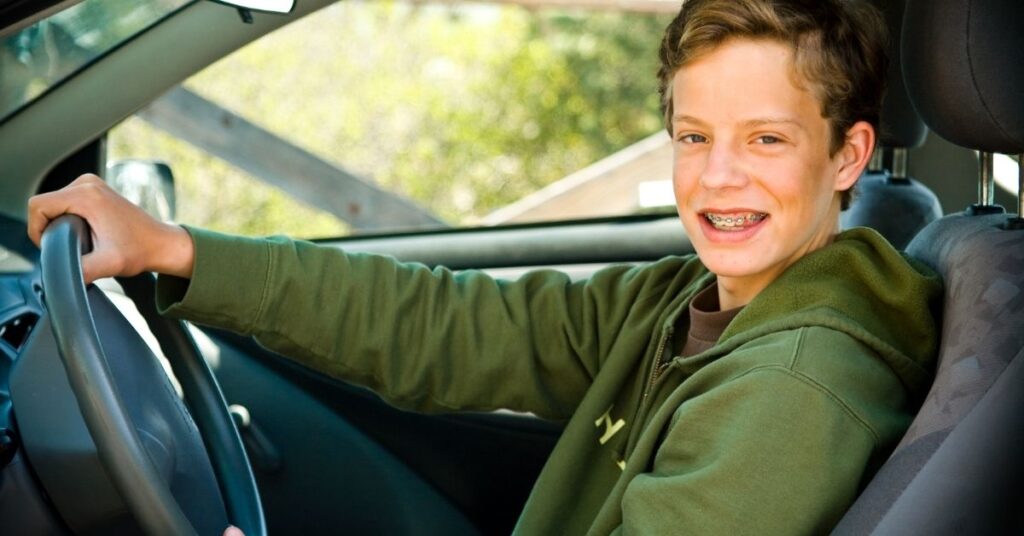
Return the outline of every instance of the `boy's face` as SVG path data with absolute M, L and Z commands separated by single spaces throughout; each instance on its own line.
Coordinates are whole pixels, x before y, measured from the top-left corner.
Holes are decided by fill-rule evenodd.
M 845 146 L 833 157 L 829 157 L 830 125 L 821 112 L 823 106 L 793 68 L 793 52 L 789 45 L 767 40 L 731 39 L 680 69 L 673 78 L 674 188 L 679 213 L 690 239 L 704 264 L 719 277 L 719 285 L 739 296 L 749 294 L 744 304 L 804 254 L 826 245 L 837 231 L 839 191 L 851 187 L 859 172 L 850 179 L 851 150 Z

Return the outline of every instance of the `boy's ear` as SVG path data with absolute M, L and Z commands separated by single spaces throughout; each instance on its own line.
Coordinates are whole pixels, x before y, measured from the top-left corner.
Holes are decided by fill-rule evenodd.
M 850 189 L 861 175 L 868 164 L 875 146 L 876 136 L 874 128 L 867 121 L 859 121 L 847 130 L 845 143 L 836 156 L 840 159 L 836 177 L 835 190 L 844 191 Z

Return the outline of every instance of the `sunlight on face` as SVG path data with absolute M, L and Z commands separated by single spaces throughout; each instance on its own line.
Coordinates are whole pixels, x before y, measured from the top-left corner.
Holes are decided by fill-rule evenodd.
M 767 40 L 732 39 L 681 68 L 673 78 L 674 187 L 680 218 L 702 262 L 719 277 L 722 307 L 744 305 L 800 257 L 829 243 L 838 229 L 839 191 L 851 187 L 859 174 L 847 168 L 854 154 L 845 146 L 833 157 L 829 157 L 830 125 L 822 115 L 821 104 L 793 67 L 793 51 L 789 45 Z

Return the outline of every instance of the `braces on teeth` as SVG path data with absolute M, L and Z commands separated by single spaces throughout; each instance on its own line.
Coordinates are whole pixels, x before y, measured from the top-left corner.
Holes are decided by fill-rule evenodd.
M 766 216 L 766 214 L 749 214 L 745 216 L 727 217 L 720 216 L 706 212 L 705 216 L 715 227 L 734 227 L 741 226 L 748 223 L 754 223 L 763 220 Z

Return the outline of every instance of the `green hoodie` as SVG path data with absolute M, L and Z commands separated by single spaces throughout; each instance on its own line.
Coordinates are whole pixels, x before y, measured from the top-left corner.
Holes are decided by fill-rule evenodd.
M 668 258 L 640 267 L 612 266 L 579 283 L 553 271 L 534 271 L 514 281 L 496 280 L 478 271 L 455 272 L 281 238 L 247 239 L 191 229 L 196 253 L 192 282 L 163 276 L 157 285 L 160 308 L 174 316 L 250 334 L 269 348 L 333 376 L 370 387 L 396 406 L 419 411 L 514 409 L 569 422 L 540 476 L 517 525 L 516 534 L 805 534 L 831 529 L 857 494 L 861 482 L 882 462 L 906 428 L 928 383 L 937 347 L 936 311 L 942 285 L 935 274 L 899 253 L 872 230 L 845 231 L 830 245 L 800 259 L 742 310 L 712 349 L 687 358 L 670 356 L 673 337 L 684 337 L 690 298 L 715 280 L 696 257 Z

